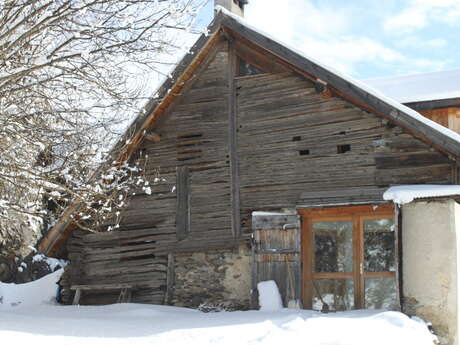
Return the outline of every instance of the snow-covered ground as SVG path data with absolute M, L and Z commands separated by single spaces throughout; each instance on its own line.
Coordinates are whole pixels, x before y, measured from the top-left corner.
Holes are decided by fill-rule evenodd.
M 205 313 L 185 308 L 131 304 L 120 304 L 97 307 L 71 306 L 58 306 L 49 301 L 60 273 L 58 272 L 30 284 L 17 285 L 0 283 L 0 297 L 3 302 L 0 306 L 0 338 L 2 344 L 33 344 L 62 345 L 79 344 L 90 345 L 145 344 L 186 345 L 229 344 L 233 345 L 252 344 L 263 344 L 354 345 L 412 345 L 433 345 L 434 337 L 430 334 L 425 325 L 397 312 L 369 311 L 359 311 L 325 314 L 313 311 L 284 309 L 276 311 L 260 311 Z

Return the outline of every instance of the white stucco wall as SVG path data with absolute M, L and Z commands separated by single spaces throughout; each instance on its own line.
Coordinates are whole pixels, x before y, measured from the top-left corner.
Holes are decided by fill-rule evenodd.
M 403 280 L 404 311 L 415 314 L 432 323 L 435 331 L 440 336 L 441 344 L 458 345 L 459 316 L 459 301 L 457 295 L 457 288 L 460 287 L 458 271 L 459 263 L 460 205 L 452 200 L 430 202 L 413 202 L 402 207 Z

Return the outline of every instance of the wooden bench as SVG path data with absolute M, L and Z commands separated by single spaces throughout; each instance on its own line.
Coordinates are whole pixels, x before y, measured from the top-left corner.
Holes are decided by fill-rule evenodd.
M 134 285 L 128 284 L 98 284 L 94 285 L 72 285 L 70 290 L 75 290 L 75 293 L 72 305 L 78 305 L 81 297 L 82 291 L 97 290 L 120 290 L 120 294 L 117 303 L 129 303 L 131 300 L 131 291 Z

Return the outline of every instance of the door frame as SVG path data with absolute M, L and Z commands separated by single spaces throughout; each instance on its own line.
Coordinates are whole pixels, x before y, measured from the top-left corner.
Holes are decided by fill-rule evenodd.
M 301 217 L 301 251 L 302 273 L 301 281 L 302 293 L 302 304 L 305 309 L 312 309 L 313 289 L 313 278 L 351 278 L 354 282 L 354 302 L 355 308 L 364 308 L 364 278 L 387 276 L 395 277 L 396 282 L 397 299 L 399 303 L 399 261 L 398 246 L 399 238 L 397 221 L 398 223 L 398 218 L 393 204 L 381 204 L 375 205 L 346 206 L 321 208 L 306 208 L 298 209 L 298 213 Z M 318 220 L 324 221 L 339 220 L 352 221 L 353 225 L 353 272 L 319 273 L 313 273 L 313 260 L 314 246 L 312 232 L 312 223 Z M 364 261 L 364 233 L 363 228 L 364 220 L 371 219 L 378 219 L 383 217 L 395 219 L 395 260 L 396 272 L 380 273 L 364 272 L 361 266 Z

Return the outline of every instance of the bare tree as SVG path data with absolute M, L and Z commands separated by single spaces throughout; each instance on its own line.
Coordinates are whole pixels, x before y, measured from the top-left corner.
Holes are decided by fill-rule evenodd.
M 152 92 L 147 76 L 153 72 L 164 70 L 164 64 L 171 64 L 170 56 L 182 48 L 180 40 L 190 29 L 197 12 L 205 0 L 4 0 L 0 5 L 0 243 L 8 231 L 40 226 L 40 220 L 43 214 L 43 197 L 60 210 L 72 199 L 81 200 L 87 207 L 77 216 L 83 220 L 114 212 L 125 204 L 125 197 L 130 185 L 141 186 L 149 192 L 149 181 L 142 180 L 139 167 L 108 168 L 99 178 L 89 181 L 89 177 L 104 158 L 103 151 L 108 149 L 148 93 Z

